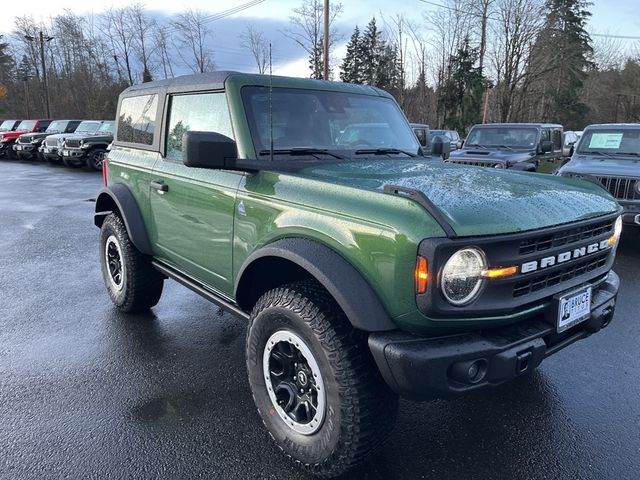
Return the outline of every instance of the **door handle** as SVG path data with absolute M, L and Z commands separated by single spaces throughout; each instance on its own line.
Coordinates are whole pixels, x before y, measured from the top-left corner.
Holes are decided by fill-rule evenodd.
M 166 192 L 169 190 L 169 186 L 166 184 L 160 182 L 154 181 L 150 183 L 151 188 L 161 192 Z

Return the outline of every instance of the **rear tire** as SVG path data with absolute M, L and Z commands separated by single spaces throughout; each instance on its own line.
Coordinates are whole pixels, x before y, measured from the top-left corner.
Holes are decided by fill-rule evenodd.
M 386 439 L 394 424 L 398 405 L 397 396 L 384 384 L 366 343 L 366 334 L 353 328 L 337 304 L 318 283 L 305 281 L 269 291 L 260 298 L 253 309 L 247 337 L 247 366 L 251 390 L 259 413 L 272 438 L 283 452 L 304 468 L 317 475 L 331 478 L 348 471 L 364 461 L 368 455 Z
M 118 215 L 111 213 L 105 219 L 102 225 L 100 235 L 100 258 L 103 277 L 107 291 L 113 303 L 121 310 L 128 313 L 143 312 L 157 304 L 162 294 L 164 278 L 151 264 L 149 257 L 141 253 L 133 244 L 130 239 L 123 221 Z

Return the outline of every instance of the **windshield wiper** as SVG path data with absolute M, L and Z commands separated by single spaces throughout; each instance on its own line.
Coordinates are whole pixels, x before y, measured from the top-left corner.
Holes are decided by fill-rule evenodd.
M 496 145 L 497 148 L 504 148 L 510 150 L 510 151 L 514 151 L 515 150 L 511 147 L 507 145 Z
M 311 148 L 305 147 L 299 147 L 301 148 L 279 149 L 274 149 L 273 152 L 274 155 L 314 155 L 323 154 L 331 156 L 337 159 L 346 159 L 345 157 L 337 154 L 326 149 Z M 270 155 L 271 151 L 267 149 L 259 151 L 259 155 Z
M 485 149 L 487 149 L 489 148 L 483 145 L 477 144 L 464 144 L 464 147 L 472 147 L 476 148 L 477 147 Z
M 615 152 L 612 154 L 616 155 L 629 156 L 640 156 L 640 153 L 636 152 Z
M 372 149 L 361 149 L 354 152 L 356 155 L 363 154 L 384 155 L 387 154 L 404 154 L 410 157 L 417 157 L 417 155 L 413 153 L 404 150 L 393 148 L 376 148 Z
M 610 158 L 614 158 L 612 154 L 610 153 L 603 152 L 599 151 L 577 151 L 578 155 L 597 155 L 604 156 Z

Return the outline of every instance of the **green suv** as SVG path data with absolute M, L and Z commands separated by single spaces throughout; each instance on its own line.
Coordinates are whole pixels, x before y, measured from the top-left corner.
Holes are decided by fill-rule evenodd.
M 621 228 L 619 204 L 595 184 L 574 179 L 447 164 L 427 159 L 401 110 L 390 95 L 372 87 L 303 79 L 218 72 L 134 85 L 120 94 L 115 138 L 103 168 L 105 186 L 97 196 L 95 223 L 101 230 L 99 254 L 106 288 L 113 303 L 124 312 L 143 312 L 158 303 L 165 279 L 171 278 L 223 308 L 247 320 L 246 364 L 250 388 L 262 421 L 279 447 L 295 462 L 318 475 L 335 477 L 359 463 L 387 436 L 393 424 L 399 396 L 421 400 L 453 396 L 503 383 L 533 370 L 546 357 L 610 324 L 620 281 L 611 270 Z M 373 137 L 364 134 L 384 124 L 387 130 Z

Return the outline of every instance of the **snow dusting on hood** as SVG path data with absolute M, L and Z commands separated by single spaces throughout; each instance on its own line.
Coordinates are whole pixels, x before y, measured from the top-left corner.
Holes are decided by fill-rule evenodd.
M 440 209 L 459 236 L 495 234 L 532 230 L 612 213 L 619 208 L 615 200 L 602 189 L 592 183 L 549 175 L 446 164 L 432 160 L 417 160 L 386 159 L 343 163 L 310 168 L 300 171 L 297 175 L 370 190 L 382 191 L 385 185 L 394 185 L 421 191 Z

